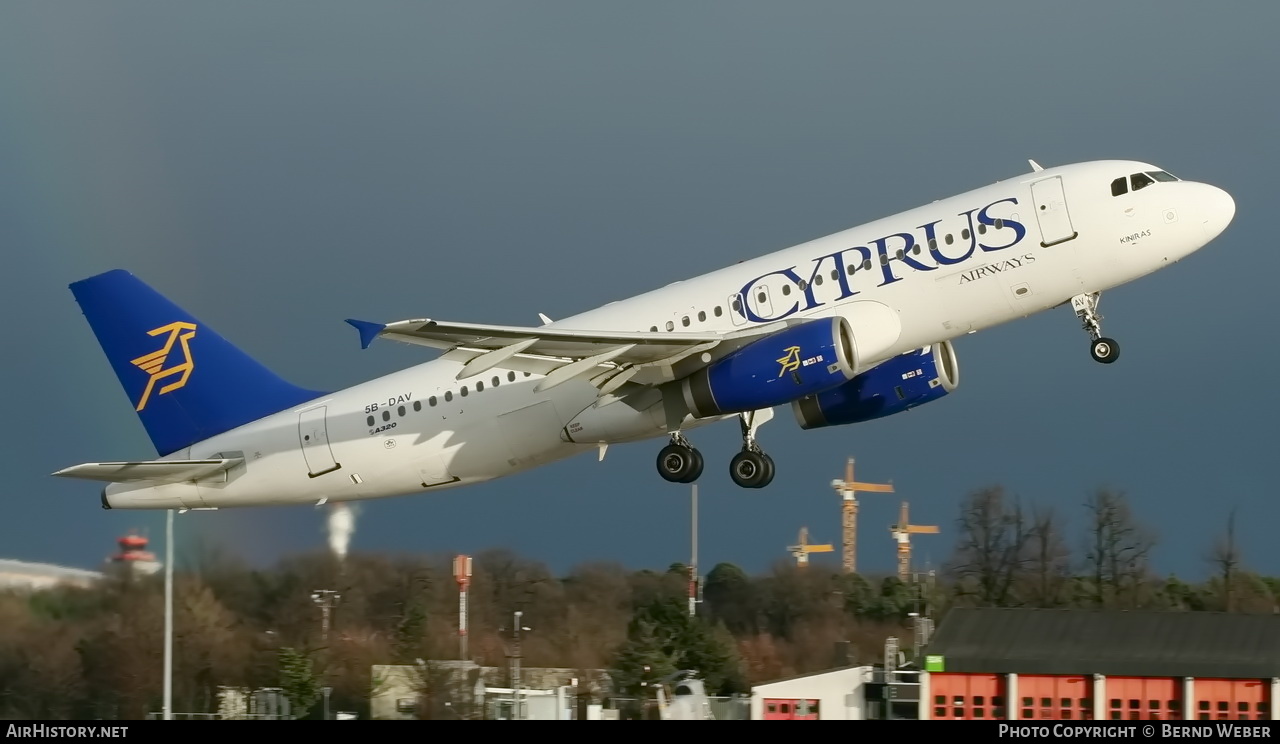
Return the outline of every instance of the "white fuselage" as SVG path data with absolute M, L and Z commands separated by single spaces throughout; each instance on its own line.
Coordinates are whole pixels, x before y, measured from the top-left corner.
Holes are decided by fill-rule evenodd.
M 856 339 L 858 372 L 905 352 L 1052 308 L 1078 295 L 1110 289 L 1178 261 L 1219 235 L 1235 212 L 1230 197 L 1214 186 L 1186 181 L 1161 182 L 1113 197 L 1113 180 L 1159 167 L 1133 161 L 1099 161 L 1033 172 L 684 281 L 556 322 L 554 327 L 624 331 L 727 331 L 779 320 L 844 315 Z M 581 379 L 535 393 L 539 375 L 497 368 L 458 382 L 461 363 L 440 359 L 378 378 L 242 426 L 168 455 L 165 459 L 198 459 L 243 452 L 244 464 L 213 480 L 157 486 L 113 484 L 103 493 L 112 508 L 207 508 L 358 500 L 428 491 L 494 479 L 612 443 L 667 435 L 660 404 L 646 411 L 620 403 L 596 407 L 598 390 Z M 720 419 L 686 420 L 684 430 Z

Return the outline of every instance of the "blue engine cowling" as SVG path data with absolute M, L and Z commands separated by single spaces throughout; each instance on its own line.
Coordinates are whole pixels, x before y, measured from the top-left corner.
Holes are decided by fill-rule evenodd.
M 848 321 L 841 316 L 803 322 L 761 338 L 701 369 L 681 381 L 680 388 L 689 411 L 699 418 L 757 410 L 790 403 L 796 399 L 838 386 L 854 378 L 854 344 Z
M 840 386 L 794 401 L 792 407 L 802 430 L 862 422 L 901 412 L 942 397 L 958 386 L 958 363 L 951 343 L 947 341 L 892 358 Z

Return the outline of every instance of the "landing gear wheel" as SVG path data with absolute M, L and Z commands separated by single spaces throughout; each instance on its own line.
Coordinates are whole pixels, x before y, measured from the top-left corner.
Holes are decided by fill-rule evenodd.
M 669 482 L 680 483 L 692 473 L 697 462 L 691 448 L 671 443 L 659 451 L 656 464 L 660 475 Z
M 1098 362 L 1108 364 L 1112 363 L 1118 359 L 1119 353 L 1119 346 L 1113 339 L 1102 337 L 1091 342 L 1090 352 L 1093 359 Z
M 769 485 L 773 480 L 775 472 L 775 467 L 773 459 L 767 454 L 761 453 L 761 457 L 763 458 L 765 465 L 765 475 L 763 480 L 756 488 L 763 488 Z
M 701 474 L 702 457 L 696 451 L 689 447 L 675 444 L 669 444 L 660 451 L 657 458 L 657 468 L 660 475 L 669 482 L 680 483 L 689 482 Z
M 735 484 L 744 488 L 759 488 L 771 481 L 773 473 L 772 463 L 765 455 L 752 451 L 743 450 L 732 458 L 730 465 L 730 475 Z
M 681 483 L 691 483 L 697 480 L 702 474 L 704 467 L 704 459 L 698 449 L 688 447 L 688 451 L 693 461 L 688 474 L 679 481 Z

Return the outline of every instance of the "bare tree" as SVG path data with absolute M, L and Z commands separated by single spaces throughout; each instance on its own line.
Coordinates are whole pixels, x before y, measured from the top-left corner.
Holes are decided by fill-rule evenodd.
M 1242 562 L 1240 551 L 1235 538 L 1235 509 L 1233 508 L 1229 515 L 1225 534 L 1216 538 L 1210 557 L 1211 562 L 1215 565 L 1218 571 L 1221 608 L 1228 612 L 1236 611 L 1237 585 Z
M 1067 591 L 1070 581 L 1070 553 L 1063 536 L 1063 521 L 1051 507 L 1036 508 L 1032 517 L 1032 525 L 1028 534 L 1028 545 L 1026 553 L 1028 564 L 1024 593 L 1029 604 L 1038 607 L 1049 608 L 1062 606 L 1067 600 Z
M 949 571 L 957 582 L 957 592 L 970 597 L 981 606 L 1009 606 L 1018 602 L 1013 589 L 1024 575 L 1027 560 L 1025 556 L 1029 534 L 1022 509 L 1016 498 L 1008 499 L 1002 486 L 991 486 L 972 493 L 962 503 L 957 532 L 958 536 Z
M 1126 497 L 1122 492 L 1100 489 L 1087 499 L 1085 506 L 1089 514 L 1088 548 L 1085 559 L 1086 566 L 1092 585 L 1094 604 L 1099 607 L 1135 606 L 1141 602 L 1140 594 L 1147 576 L 1150 552 L 1154 544 L 1154 538 L 1147 530 L 1136 523 Z

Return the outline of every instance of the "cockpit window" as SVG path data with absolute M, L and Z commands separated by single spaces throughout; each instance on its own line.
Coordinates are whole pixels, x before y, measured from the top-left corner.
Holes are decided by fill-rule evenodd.
M 1145 174 L 1153 178 L 1157 181 L 1168 182 L 1179 181 L 1176 177 L 1165 171 L 1150 171 Z
M 1114 180 L 1111 184 L 1111 192 L 1113 196 L 1119 196 L 1127 193 L 1127 177 L 1121 177 Z
M 1138 173 L 1131 176 L 1132 188 L 1135 192 L 1156 182 L 1149 176 L 1144 173 Z

